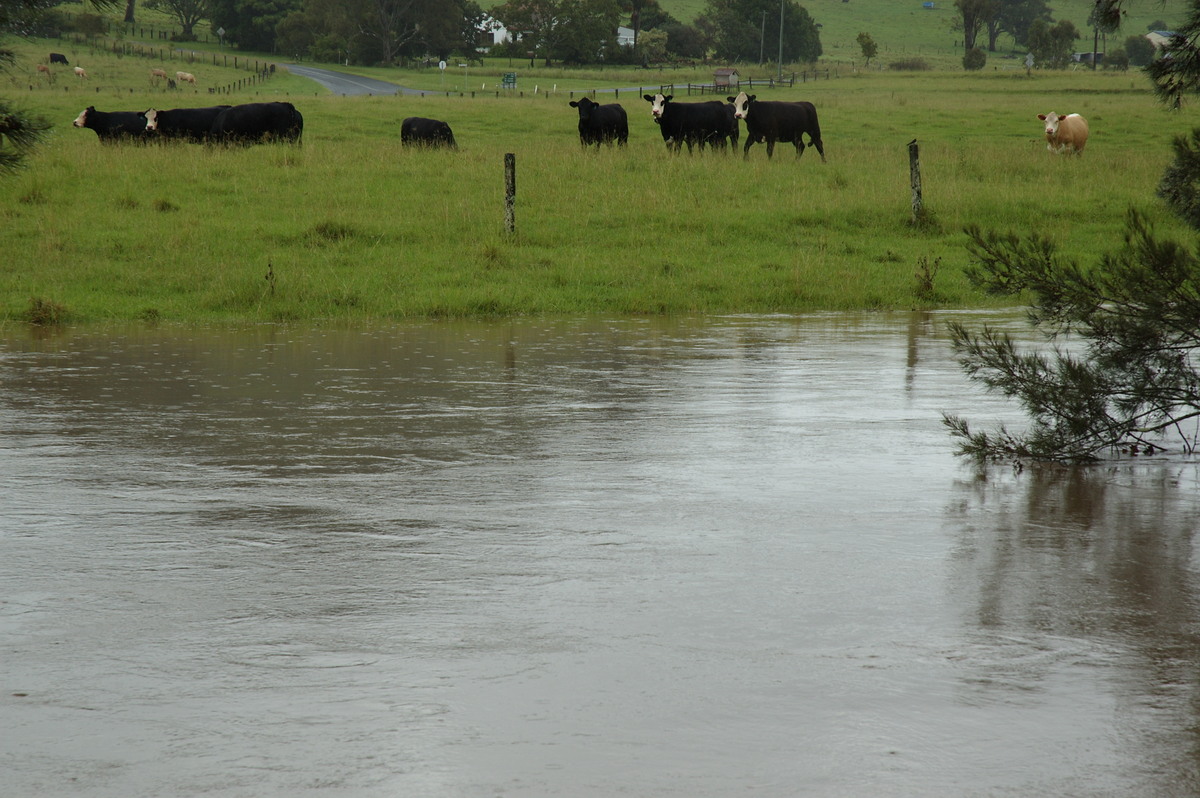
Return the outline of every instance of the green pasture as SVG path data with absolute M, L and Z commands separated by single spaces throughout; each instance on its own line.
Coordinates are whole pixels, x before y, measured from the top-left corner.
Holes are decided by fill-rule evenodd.
M 861 73 L 761 93 L 764 99 L 809 99 L 819 108 L 828 163 L 809 148 L 798 162 L 790 145 L 780 145 L 772 162 L 758 144 L 745 162 L 739 153 L 668 154 L 644 101 L 628 90 L 616 96 L 630 114 L 630 144 L 624 149 L 581 150 L 569 94 L 544 90 L 523 95 L 335 97 L 285 73 L 240 94 L 210 96 L 205 87 L 170 93 L 149 87 L 145 59 L 89 52 L 90 84 L 37 85 L 11 76 L 3 95 L 55 124 L 50 136 L 23 171 L 0 182 L 0 320 L 28 320 L 31 310 L 75 321 L 142 319 L 193 321 L 354 320 L 463 315 L 793 312 L 827 309 L 985 306 L 990 302 L 964 282 L 965 225 L 1048 235 L 1084 264 L 1121 245 L 1125 211 L 1134 206 L 1188 242 L 1192 237 L 1153 196 L 1175 137 L 1200 123 L 1192 105 L 1174 113 L 1157 106 L 1137 73 Z M 106 146 L 71 122 L 87 104 L 106 111 L 272 100 L 292 100 L 306 118 L 303 144 L 230 148 L 180 144 Z M 1036 113 L 1052 110 L 1085 114 L 1093 135 L 1081 158 L 1054 157 L 1045 150 Z M 448 120 L 462 146 L 458 152 L 404 150 L 399 143 L 399 120 L 414 114 Z M 928 225 L 912 225 L 908 141 L 919 141 Z M 504 154 L 517 158 L 516 233 L 504 228 Z M 195 67 L 199 79 L 228 82 L 224 75 Z

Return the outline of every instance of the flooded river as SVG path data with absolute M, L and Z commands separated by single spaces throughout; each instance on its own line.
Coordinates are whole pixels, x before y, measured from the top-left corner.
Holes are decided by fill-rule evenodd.
M 1200 794 L 1200 563 L 1194 537 L 1200 518 L 1199 469 L 1175 454 L 1086 468 L 977 469 L 955 457 L 940 412 L 1020 422 L 1015 408 L 967 383 L 949 352 L 945 314 L 404 324 L 352 330 L 263 326 L 220 330 L 172 328 L 0 332 L 0 793 L 9 798 L 214 796 L 375 798 L 845 796 L 1192 796 Z M 1019 329 L 1015 315 L 992 320 Z

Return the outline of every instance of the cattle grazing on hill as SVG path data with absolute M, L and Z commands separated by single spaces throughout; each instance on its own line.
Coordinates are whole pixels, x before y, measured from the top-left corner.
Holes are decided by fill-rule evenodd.
M 77 66 L 73 68 L 74 74 L 82 80 L 87 79 L 89 77 L 86 71 L 81 67 Z
M 179 82 L 186 82 L 193 85 L 196 85 L 196 79 L 194 75 L 190 73 L 181 71 L 176 71 L 176 80 Z
M 36 67 L 36 71 L 41 74 L 45 74 L 47 77 L 51 77 L 51 71 L 48 66 L 39 63 Z
M 99 112 L 92 106 L 88 106 L 73 122 L 74 127 L 93 129 L 102 143 L 123 139 L 145 140 L 146 118 L 141 112 Z
M 151 82 L 156 84 L 161 79 L 167 79 L 167 73 L 162 68 L 155 68 L 150 70 L 150 76 Z
M 213 140 L 228 143 L 253 143 L 278 139 L 299 143 L 303 130 L 303 118 L 299 111 L 289 102 L 269 102 L 237 105 L 225 109 L 215 118 L 211 131 Z
M 450 126 L 445 121 L 419 117 L 408 117 L 403 120 L 401 126 L 401 144 L 431 147 L 446 147 L 452 149 L 458 149 Z
M 815 106 L 808 102 L 757 101 L 756 96 L 741 92 L 735 97 L 727 98 L 733 105 L 736 118 L 744 120 L 747 126 L 747 138 L 744 147 L 744 156 L 748 158 L 749 149 L 755 142 L 766 142 L 768 158 L 772 157 L 775 142 L 791 142 L 795 145 L 798 157 L 802 155 L 805 147 L 801 136 L 808 135 L 811 145 L 817 149 L 824 163 L 825 159 L 822 139 Z
M 232 106 L 226 105 L 220 105 L 202 108 L 183 108 L 164 110 L 151 108 L 144 112 L 147 132 L 156 133 L 164 138 L 201 142 L 206 141 L 211 137 L 213 126 L 218 116 Z
M 50 64 L 55 64 L 70 65 L 65 55 L 51 52 L 49 55 L 49 60 Z
M 738 139 L 738 124 L 731 105 L 717 101 L 693 103 L 672 103 L 673 95 L 647 95 L 642 97 L 651 104 L 652 115 L 659 127 L 664 141 L 677 152 L 685 142 L 690 152 L 696 144 L 702 149 L 707 144 L 724 148 L 728 139 L 736 146 Z
M 569 105 L 578 110 L 579 116 L 578 128 L 581 144 L 586 147 L 594 143 L 598 149 L 601 143 L 612 144 L 614 140 L 620 145 L 626 144 L 628 137 L 628 125 L 626 112 L 622 106 L 616 103 L 601 105 L 585 97 L 578 101 L 570 101 Z
M 1078 114 L 1060 115 L 1054 112 L 1044 114 L 1038 114 L 1038 119 L 1044 121 L 1044 130 L 1048 150 L 1056 153 L 1081 154 L 1086 144 L 1089 133 L 1088 123 L 1085 118 Z

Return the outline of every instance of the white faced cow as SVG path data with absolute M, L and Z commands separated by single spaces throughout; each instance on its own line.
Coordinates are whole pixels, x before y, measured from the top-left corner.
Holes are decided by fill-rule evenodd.
M 696 143 L 702 150 L 707 143 L 723 149 L 729 139 L 736 146 L 738 138 L 738 124 L 733 114 L 733 107 L 718 101 L 692 103 L 674 103 L 672 95 L 660 94 L 642 96 L 651 106 L 652 117 L 659 126 L 664 142 L 677 153 L 685 142 L 690 153 Z
M 1054 112 L 1046 114 L 1038 114 L 1038 118 L 1043 121 L 1048 150 L 1057 153 L 1080 154 L 1085 147 L 1089 133 L 1087 121 L 1079 114 L 1060 115 Z
M 772 157 L 775 142 L 793 142 L 799 158 L 805 147 L 801 135 L 808 135 L 810 144 L 816 147 L 824 163 L 825 159 L 822 139 L 815 106 L 810 102 L 757 101 L 755 96 L 742 92 L 736 97 L 727 98 L 733 105 L 735 118 L 745 120 L 747 127 L 747 136 L 743 155 L 748 158 L 749 149 L 755 142 L 766 142 L 768 158 Z

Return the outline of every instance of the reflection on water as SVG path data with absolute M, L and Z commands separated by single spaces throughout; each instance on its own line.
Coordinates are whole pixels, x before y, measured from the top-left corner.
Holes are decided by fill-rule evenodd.
M 1197 466 L 1170 455 L 1086 469 L 977 470 L 955 458 L 940 412 L 1019 420 L 1013 409 L 971 387 L 951 360 L 943 313 L 689 320 L 574 320 L 413 324 L 354 330 L 257 327 L 235 330 L 143 329 L 0 335 L 0 675 L 0 765 L 16 796 L 396 796 L 1191 795 L 1197 793 Z M 988 319 L 1021 331 L 1019 316 Z

